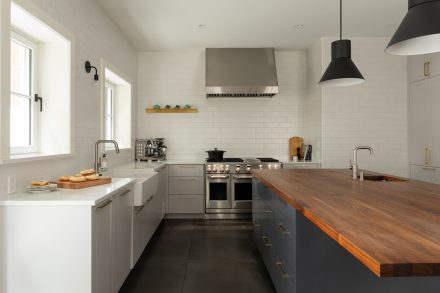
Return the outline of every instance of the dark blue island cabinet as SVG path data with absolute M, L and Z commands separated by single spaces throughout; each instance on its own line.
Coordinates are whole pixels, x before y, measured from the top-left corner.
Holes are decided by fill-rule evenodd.
M 312 223 L 300 212 L 287 203 L 274 192 L 254 177 L 253 182 L 253 207 L 252 216 L 254 224 L 254 241 L 278 293 L 440 293 L 440 277 L 397 277 L 381 278 L 377 276 L 342 247 Z

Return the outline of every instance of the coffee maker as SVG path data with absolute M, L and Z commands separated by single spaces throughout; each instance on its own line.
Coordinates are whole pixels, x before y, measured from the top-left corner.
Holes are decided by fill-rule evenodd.
M 165 138 L 150 138 L 146 139 L 136 139 L 135 158 L 137 160 L 146 161 L 150 160 L 155 161 L 162 160 L 166 160 L 166 156 L 167 148 L 164 142 Z

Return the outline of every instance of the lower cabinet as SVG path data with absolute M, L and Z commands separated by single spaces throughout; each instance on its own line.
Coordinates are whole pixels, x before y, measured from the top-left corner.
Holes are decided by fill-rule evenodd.
M 123 284 L 131 269 L 132 237 L 132 222 L 133 192 L 130 188 L 115 195 L 110 199 L 95 208 L 92 213 L 93 231 L 93 250 L 92 254 L 93 270 L 92 274 L 93 292 L 100 293 L 118 292 Z
M 204 169 L 204 165 L 169 165 L 168 192 L 168 213 L 172 215 L 172 217 L 186 217 L 194 215 L 202 215 L 205 211 L 205 198 Z
M 254 240 L 276 289 L 278 293 L 296 292 L 296 210 L 286 203 L 267 187 L 254 178 L 253 183 L 253 211 L 252 215 L 254 224 Z
M 410 165 L 410 178 L 413 179 L 427 182 L 439 184 L 440 182 L 440 168 L 436 168 L 428 166 L 427 166 Z

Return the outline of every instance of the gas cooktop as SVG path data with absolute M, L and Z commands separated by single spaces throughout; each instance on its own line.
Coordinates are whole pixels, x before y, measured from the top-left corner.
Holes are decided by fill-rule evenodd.
M 205 161 L 210 162 L 219 162 L 219 163 L 223 162 L 227 163 L 228 162 L 243 162 L 243 159 L 239 158 L 223 158 L 223 160 L 222 161 L 210 160 L 208 159 Z

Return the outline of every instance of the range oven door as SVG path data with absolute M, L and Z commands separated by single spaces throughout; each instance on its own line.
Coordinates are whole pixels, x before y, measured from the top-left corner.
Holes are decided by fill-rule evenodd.
M 248 210 L 252 210 L 252 175 L 232 175 L 232 209 Z
M 215 210 L 227 209 L 231 209 L 232 205 L 231 203 L 230 184 L 230 174 L 213 174 L 211 175 L 207 175 L 206 180 L 206 205 L 207 213 L 212 212 L 219 212 Z

